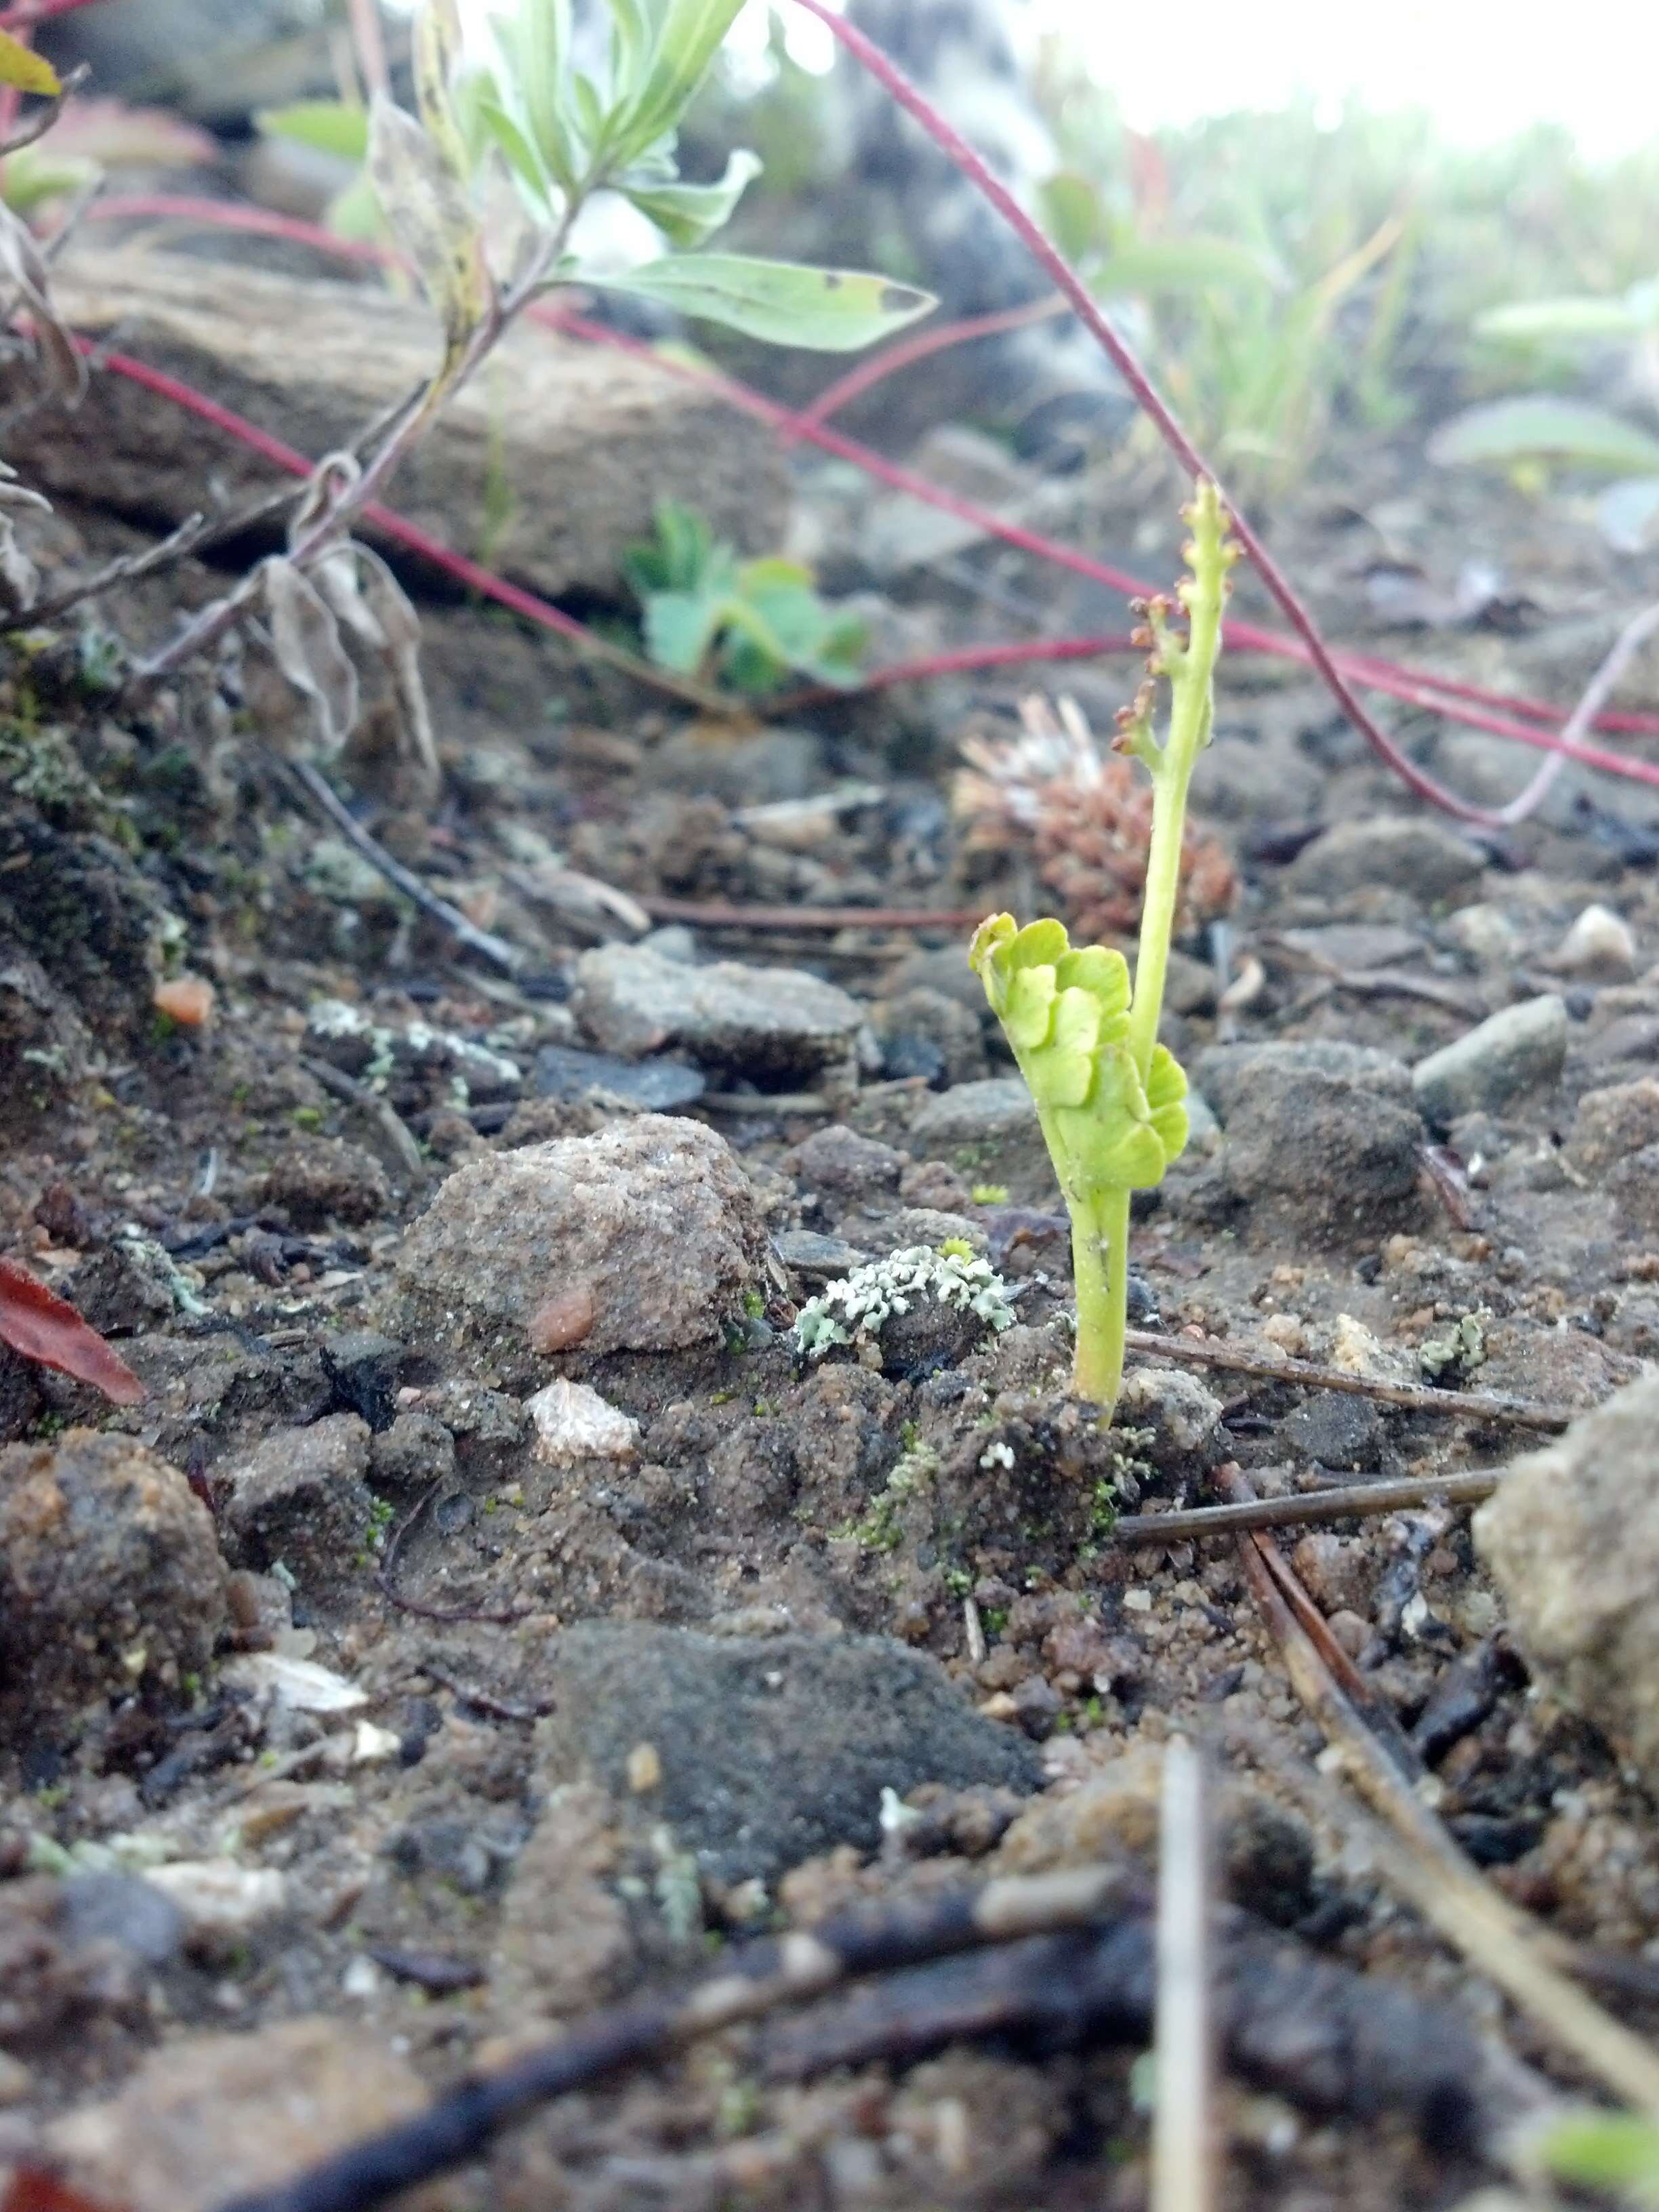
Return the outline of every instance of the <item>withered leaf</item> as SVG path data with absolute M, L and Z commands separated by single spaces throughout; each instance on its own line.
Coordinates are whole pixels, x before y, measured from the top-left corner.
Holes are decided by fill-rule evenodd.
M 342 644 L 336 616 L 312 581 L 292 562 L 275 556 L 264 563 L 262 579 L 273 653 L 284 676 L 313 705 L 319 738 L 329 752 L 337 751 L 355 726 L 360 708 L 357 674 Z
M 440 316 L 446 340 L 440 386 L 453 374 L 471 337 L 490 312 L 494 295 L 480 225 L 469 198 L 465 176 L 452 167 L 443 146 L 420 123 L 383 95 L 377 95 L 371 111 L 368 168 L 371 179 L 398 243 L 414 267 L 430 303 Z

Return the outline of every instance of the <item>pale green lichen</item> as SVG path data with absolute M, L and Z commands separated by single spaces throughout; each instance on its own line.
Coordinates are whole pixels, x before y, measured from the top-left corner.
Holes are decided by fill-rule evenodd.
M 961 1239 L 942 1249 L 909 1247 L 851 1271 L 802 1308 L 793 1328 L 796 1351 L 813 1360 L 836 1346 L 878 1340 L 886 1321 L 929 1301 L 975 1316 L 999 1333 L 1011 1324 L 1015 1316 L 1006 1285 L 983 1257 L 973 1256 Z

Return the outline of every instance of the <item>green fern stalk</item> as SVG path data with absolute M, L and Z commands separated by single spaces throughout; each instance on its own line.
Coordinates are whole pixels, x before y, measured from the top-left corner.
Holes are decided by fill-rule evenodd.
M 1073 948 L 1060 921 L 1045 918 L 1020 929 L 1006 913 L 989 917 L 976 931 L 969 953 L 1030 1089 L 1071 1219 L 1078 1320 L 1074 1381 L 1078 1394 L 1112 1410 L 1121 1388 L 1127 1308 L 1130 1193 L 1156 1186 L 1187 1143 L 1186 1075 L 1157 1037 L 1179 885 L 1188 791 L 1198 754 L 1211 738 L 1214 677 L 1231 568 L 1237 556 L 1215 486 L 1201 481 L 1183 514 L 1194 534 L 1184 551 L 1190 570 L 1176 589 L 1188 619 L 1184 640 L 1170 629 L 1170 603 L 1158 599 L 1146 605 L 1149 678 L 1120 719 L 1116 747 L 1143 761 L 1153 780 L 1154 804 L 1134 984 L 1121 953 L 1102 946 Z M 1167 681 L 1171 703 L 1162 741 L 1152 727 L 1156 680 Z

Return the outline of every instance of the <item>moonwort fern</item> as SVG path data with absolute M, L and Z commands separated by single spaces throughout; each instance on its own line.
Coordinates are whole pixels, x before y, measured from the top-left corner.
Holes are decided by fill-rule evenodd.
M 1141 760 L 1153 779 L 1154 810 L 1134 980 L 1122 953 L 1100 945 L 1073 948 L 1060 921 L 1042 918 L 1022 928 L 1006 913 L 989 917 L 977 930 L 969 951 L 1029 1087 L 1071 1218 L 1078 1316 L 1075 1382 L 1078 1393 L 1112 1409 L 1121 1382 L 1127 1303 L 1130 1193 L 1156 1186 L 1187 1143 L 1186 1075 L 1157 1036 L 1177 896 L 1187 794 L 1197 755 L 1210 738 L 1223 608 L 1237 549 L 1227 538 L 1227 518 L 1214 486 L 1201 482 L 1184 514 L 1194 534 L 1185 551 L 1190 569 L 1176 591 L 1188 619 L 1184 638 L 1171 629 L 1172 603 L 1157 599 L 1144 607 L 1149 673 L 1133 705 L 1120 714 L 1116 748 Z M 1153 728 L 1157 684 L 1167 682 L 1171 703 L 1163 738 Z

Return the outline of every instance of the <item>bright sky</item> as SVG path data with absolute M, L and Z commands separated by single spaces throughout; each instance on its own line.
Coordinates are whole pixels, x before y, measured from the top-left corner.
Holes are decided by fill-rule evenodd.
M 1606 0 L 1563 15 L 1542 0 L 1395 0 L 1384 11 L 1343 0 L 1188 0 L 1175 9 L 1146 8 L 1133 0 L 1029 0 L 1031 26 L 1076 38 L 1101 82 L 1115 90 L 1127 123 L 1139 129 L 1245 107 L 1278 108 L 1308 93 L 1334 117 L 1350 93 L 1371 109 L 1427 108 L 1449 141 L 1476 145 L 1498 141 L 1543 119 L 1565 124 L 1592 157 L 1613 155 L 1659 137 L 1659 12 L 1653 0 Z M 788 8 L 800 25 L 790 40 L 804 63 L 820 67 L 829 33 Z M 748 27 L 763 25 L 765 0 L 750 0 Z
M 1139 129 L 1249 107 L 1277 109 L 1310 94 L 1334 121 L 1351 94 L 1372 110 L 1427 109 L 1448 140 L 1469 146 L 1496 143 L 1542 120 L 1565 124 L 1594 159 L 1613 156 L 1659 137 L 1659 0 L 1593 0 L 1561 15 L 1547 0 L 1392 0 L 1385 13 L 1350 0 L 1182 0 L 1175 9 L 1133 0 L 1029 0 L 1022 13 L 1032 36 L 1054 30 L 1077 40 L 1097 78 L 1115 91 L 1127 124 Z M 815 70 L 830 65 L 835 43 L 824 27 L 786 2 L 782 12 L 797 58 Z M 733 30 L 733 42 L 764 52 L 769 0 L 750 0 Z M 462 0 L 463 14 L 476 21 L 512 0 Z

